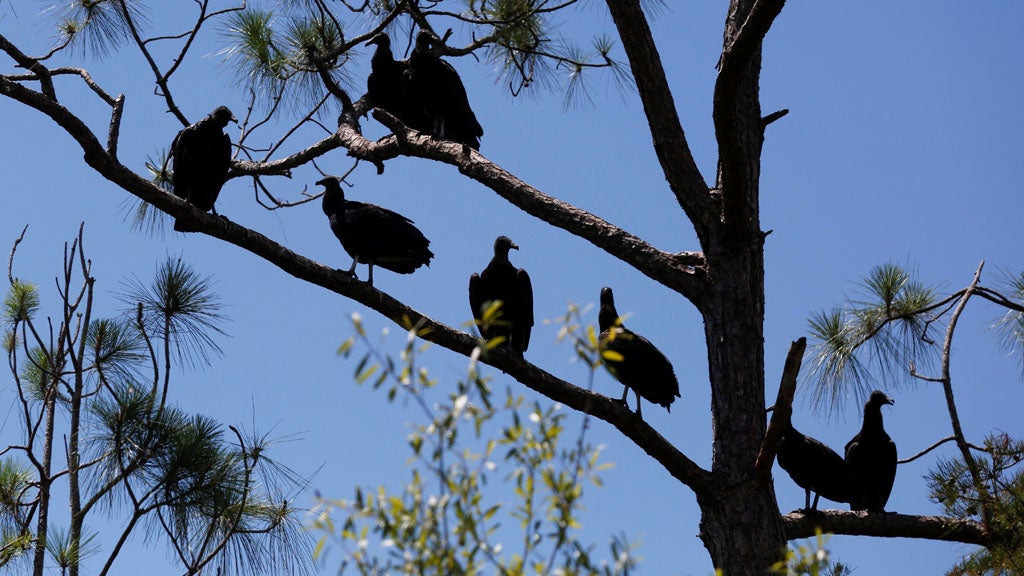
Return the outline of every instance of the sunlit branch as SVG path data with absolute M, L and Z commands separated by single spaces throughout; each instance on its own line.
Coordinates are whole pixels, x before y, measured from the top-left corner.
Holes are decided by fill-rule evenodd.
M 813 537 L 818 529 L 823 532 L 836 534 L 895 538 L 900 537 L 917 538 L 973 544 L 984 546 L 990 542 L 990 536 L 981 524 L 975 521 L 936 516 L 922 516 L 893 513 L 876 513 L 830 510 L 819 510 L 808 514 L 797 511 L 782 516 L 786 538 L 790 540 Z
M 352 127 L 343 123 L 337 132 L 350 155 L 382 166 L 384 161 L 402 155 L 431 159 L 454 166 L 463 174 L 479 182 L 525 212 L 588 241 L 664 285 L 684 295 L 699 308 L 704 288 L 703 268 L 683 265 L 670 254 L 657 249 L 639 238 L 592 214 L 543 193 L 490 161 L 477 151 L 453 142 L 443 141 L 404 128 L 389 114 L 376 109 L 373 116 L 395 133 L 372 143 Z

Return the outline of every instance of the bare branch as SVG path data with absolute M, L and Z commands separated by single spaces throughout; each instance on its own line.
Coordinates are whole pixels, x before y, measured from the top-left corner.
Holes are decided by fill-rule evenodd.
M 55 92 L 49 70 L 35 59 L 32 58 L 25 54 L 5 37 L 0 33 L 0 50 L 4 51 L 22 67 L 36 75 L 41 86 L 42 94 L 49 99 L 56 101 Z
M 898 460 L 897 464 L 907 464 L 927 454 L 942 445 L 951 441 L 955 441 L 955 436 L 949 436 L 934 443 L 920 452 L 906 459 Z
M 802 337 L 792 342 L 784 366 L 779 389 L 769 425 L 761 446 L 755 465 L 755 473 L 760 481 L 767 481 L 775 458 L 780 441 L 792 414 L 792 406 L 800 368 L 806 347 L 806 337 Z
M 958 447 L 971 475 L 973 483 L 981 500 L 981 514 L 984 526 L 990 527 L 990 510 L 991 500 L 988 496 L 988 490 L 981 474 L 980 468 L 974 459 L 969 447 L 960 422 L 953 392 L 950 366 L 953 336 L 958 320 L 970 298 L 978 287 L 985 262 L 983 260 L 978 266 L 971 284 L 965 289 L 950 318 L 943 347 L 941 366 L 941 379 L 954 436 Z

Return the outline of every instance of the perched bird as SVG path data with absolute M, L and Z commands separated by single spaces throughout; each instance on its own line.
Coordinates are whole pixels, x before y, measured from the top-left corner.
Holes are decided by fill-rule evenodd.
M 231 156 L 231 144 L 230 137 L 222 131 L 229 122 L 238 122 L 231 111 L 225 106 L 219 106 L 211 114 L 181 130 L 175 137 L 171 145 L 172 163 L 172 179 L 174 194 L 199 209 L 216 213 L 214 206 L 228 173 Z M 194 230 L 185 223 L 175 220 L 174 230 L 185 232 Z
M 864 418 L 861 430 L 845 446 L 845 460 L 852 471 L 855 492 L 851 505 L 851 510 L 883 511 L 891 492 L 897 468 L 897 450 L 895 444 L 884 430 L 881 408 L 884 404 L 893 405 L 894 401 L 880 390 L 874 390 L 864 406 Z
M 369 264 L 368 281 L 371 287 L 373 283 L 372 273 L 374 264 L 396 273 L 410 274 L 423 265 L 429 266 L 433 254 L 428 247 L 430 243 L 408 218 L 390 210 L 371 204 L 346 200 L 338 178 L 329 176 L 316 182 L 325 188 L 322 204 L 323 212 L 328 216 L 331 229 L 353 261 L 349 273 L 355 276 L 355 268 L 358 263 Z
M 784 469 L 796 484 L 805 490 L 805 511 L 816 511 L 820 495 L 835 502 L 851 503 L 854 498 L 854 488 L 851 470 L 843 457 L 817 439 L 804 435 L 793 427 L 791 421 L 787 421 L 787 426 L 777 449 L 777 457 L 780 467 Z M 811 491 L 815 493 L 812 505 L 810 497 Z
M 371 59 L 371 72 L 367 79 L 367 97 L 374 107 L 387 111 L 408 127 L 428 134 L 432 132 L 433 124 L 423 112 L 419 105 L 411 105 L 407 91 L 405 76 L 409 68 L 408 62 L 394 59 L 389 36 L 384 33 L 378 33 L 367 42 L 366 46 L 375 45 L 376 49 Z
M 417 35 L 414 48 L 409 58 L 409 69 L 406 75 L 408 94 L 412 105 L 417 105 L 433 123 L 433 136 L 461 143 L 478 150 L 483 130 L 470 106 L 465 88 L 456 70 L 433 52 L 433 45 L 440 42 L 434 34 L 422 29 Z
M 533 310 L 533 295 L 531 281 L 526 271 L 521 268 L 516 268 L 509 262 L 509 250 L 520 248 L 507 236 L 499 236 L 494 243 L 494 255 L 481 274 L 473 273 L 470 278 L 469 287 L 469 300 L 473 314 L 482 337 L 488 341 L 503 335 L 507 344 L 521 354 L 527 350 L 534 321 Z M 500 315 L 496 320 L 485 323 L 483 319 L 485 309 L 492 301 L 501 301 Z
M 602 287 L 600 296 L 599 326 L 601 330 L 598 341 L 603 363 L 611 374 L 625 386 L 621 402 L 628 405 L 626 401 L 629 389 L 633 388 L 637 397 L 637 415 L 641 416 L 641 396 L 649 401 L 664 406 L 668 411 L 676 397 L 680 396 L 678 382 L 670 362 L 652 343 L 642 336 L 624 327 L 615 308 L 612 289 L 608 287 Z

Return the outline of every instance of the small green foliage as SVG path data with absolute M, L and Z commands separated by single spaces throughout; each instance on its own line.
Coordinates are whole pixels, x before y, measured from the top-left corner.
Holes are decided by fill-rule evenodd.
M 93 532 L 83 535 L 77 540 L 73 539 L 70 530 L 64 528 L 50 527 L 44 547 L 54 563 L 63 570 L 79 564 L 82 560 L 98 553 L 101 549 L 100 543 L 96 542 L 97 533 Z
M 134 197 L 126 201 L 128 217 L 133 231 L 142 231 L 152 235 L 162 234 L 170 217 L 144 200 Z M 151 182 L 169 193 L 173 193 L 173 172 L 170 166 L 170 150 L 160 149 L 155 158 L 147 155 L 145 167 L 151 178 Z
M 267 108 L 275 108 L 283 102 L 291 109 L 304 110 L 321 98 L 323 87 L 319 69 L 322 69 L 341 85 L 350 85 L 351 80 L 343 69 L 349 58 L 343 50 L 344 38 L 339 21 L 320 15 L 311 18 L 305 14 L 291 17 L 275 15 L 273 11 L 249 8 L 231 13 L 220 32 L 228 45 L 221 53 L 233 64 L 238 82 L 256 93 Z M 274 28 L 279 24 L 284 29 L 280 32 Z
M 1006 434 L 998 434 L 987 437 L 982 448 L 983 457 L 974 457 L 985 491 L 979 490 L 973 480 L 969 467 L 962 458 L 939 460 L 926 476 L 931 499 L 940 505 L 948 516 L 982 521 L 983 508 L 987 508 L 989 523 L 995 535 L 993 543 L 964 557 L 947 573 L 952 576 L 978 576 L 996 574 L 1016 574 L 1024 570 L 1024 473 L 1020 465 L 1024 458 L 1024 442 L 1012 438 Z
M 208 365 L 213 355 L 218 355 L 222 352 L 212 336 L 225 334 L 221 328 L 224 318 L 220 311 L 222 306 L 212 290 L 213 280 L 209 277 L 203 277 L 181 259 L 169 258 L 159 265 L 151 283 L 145 284 L 136 277 L 124 283 L 125 291 L 117 296 L 133 309 L 141 302 L 143 308 L 143 327 L 150 336 L 163 339 L 176 351 L 179 361 L 192 366 Z
M 56 18 L 59 44 L 77 47 L 82 53 L 98 57 L 104 57 L 110 54 L 131 37 L 129 18 L 137 30 L 144 31 L 149 25 L 145 4 L 139 0 L 127 0 L 123 2 L 88 0 L 73 0 L 53 7 L 62 13 Z
M 77 573 L 90 555 L 111 554 L 87 563 L 114 566 L 120 546 L 100 548 L 89 526 L 101 508 L 114 517 L 123 507 L 130 522 L 116 521 L 174 549 L 184 572 L 229 574 L 304 573 L 308 570 L 309 535 L 298 524 L 296 511 L 283 496 L 305 487 L 305 482 L 269 457 L 271 443 L 266 437 L 226 428 L 207 417 L 187 414 L 167 401 L 174 350 L 183 345 L 206 346 L 210 332 L 220 333 L 219 303 L 209 288 L 211 283 L 177 259 L 162 263 L 150 284 L 134 279 L 123 296 L 129 305 L 119 317 L 93 319 L 94 283 L 84 253 L 77 267 L 82 235 L 65 253 L 65 277 L 58 279 L 59 313 L 46 318 L 46 330 L 34 316 L 40 303 L 33 286 L 16 281 L 5 302 L 8 363 L 14 377 L 15 401 L 6 425 L 29 440 L 9 445 L 0 464 L 0 567 L 29 557 L 33 549 L 48 553 L 47 563 L 67 573 Z M 69 498 L 72 509 L 79 505 L 83 524 L 64 529 L 49 511 L 67 509 Z M 63 464 L 56 459 L 45 469 L 53 486 L 35 481 L 45 450 L 67 454 Z M 35 466 L 25 466 L 9 456 L 23 453 Z M 71 284 L 75 269 L 81 270 L 80 286 Z
M 817 529 L 814 541 L 810 543 L 797 544 L 796 548 L 787 548 L 785 558 L 772 566 L 772 573 L 782 576 L 848 576 L 853 573 L 851 568 L 839 562 L 834 562 L 825 547 L 828 537 Z
M 105 377 L 115 377 L 129 382 L 137 373 L 141 365 L 150 359 L 145 352 L 143 339 L 131 320 L 122 317 L 115 319 L 100 319 L 92 322 L 87 333 L 86 346 L 89 353 L 92 366 Z
M 583 317 L 592 309 L 589 305 L 583 308 L 570 303 L 565 315 L 551 320 L 545 319 L 544 324 L 561 324 L 555 341 L 561 342 L 567 340 L 572 343 L 575 354 L 575 359 L 583 362 L 591 374 L 601 363 L 598 333 L 594 325 L 585 323 Z
M 28 283 L 15 279 L 4 300 L 4 322 L 15 324 L 31 320 L 40 305 L 39 297 L 37 288 L 34 284 Z
M 488 381 L 474 364 L 442 399 L 436 398 L 436 383 L 414 364 L 423 350 L 416 342 L 417 329 L 412 326 L 398 360 L 393 361 L 368 339 L 361 320 L 353 320 L 357 340 L 370 350 L 356 364 L 355 378 L 362 381 L 372 365 L 385 376 L 389 400 L 400 397 L 421 409 L 425 422 L 415 425 L 407 437 L 413 465 L 409 481 L 399 490 L 356 488 L 353 499 L 321 499 L 312 527 L 323 534 L 315 549 L 321 558 L 331 543 L 345 551 L 342 567 L 354 566 L 360 574 L 400 573 L 467 574 L 497 573 L 510 574 L 629 574 L 636 562 L 624 537 L 614 537 L 610 543 L 613 561 L 603 562 L 593 557 L 593 548 L 578 542 L 579 514 L 587 480 L 599 487 L 599 473 L 608 466 L 600 461 L 601 448 L 590 445 L 585 438 L 586 422 L 575 438 L 565 441 L 569 416 L 557 405 L 527 404 L 507 389 L 502 402 L 495 398 Z M 511 502 L 496 498 L 488 486 L 500 487 L 501 477 L 511 489 Z

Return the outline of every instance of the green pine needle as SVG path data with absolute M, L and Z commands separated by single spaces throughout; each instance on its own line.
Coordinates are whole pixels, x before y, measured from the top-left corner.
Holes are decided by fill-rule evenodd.
M 882 381 L 889 386 L 909 385 L 916 382 L 910 378 L 908 367 L 913 363 L 918 369 L 927 370 L 936 364 L 938 347 L 927 331 L 929 317 L 923 313 L 937 301 L 935 291 L 916 280 L 909 271 L 890 263 L 873 268 L 862 282 L 866 294 L 864 300 L 847 302 L 846 307 L 828 312 L 818 312 L 809 319 L 809 327 L 814 344 L 804 380 L 812 384 L 810 393 L 814 409 L 841 410 L 849 397 L 861 401 Z
M 147 285 L 136 277 L 122 284 L 127 289 L 118 297 L 133 309 L 141 302 L 143 306 L 144 327 L 151 338 L 168 338 L 179 360 L 192 367 L 209 365 L 211 356 L 220 355 L 221 349 L 214 339 L 214 335 L 225 335 L 222 326 L 225 317 L 221 314 L 222 305 L 212 290 L 213 280 L 209 277 L 202 277 L 186 263 L 177 258 L 167 258 L 158 268 L 152 283 Z
M 4 299 L 3 320 L 9 323 L 18 323 L 30 321 L 40 305 L 38 290 L 34 284 L 15 280 Z

